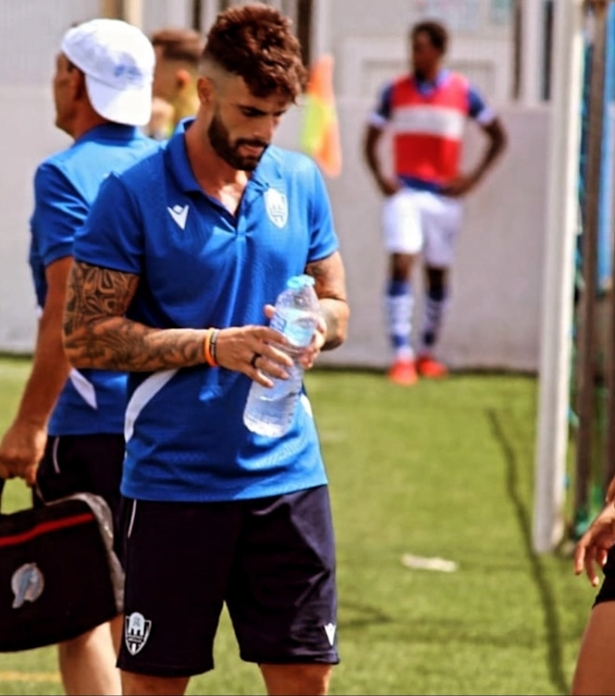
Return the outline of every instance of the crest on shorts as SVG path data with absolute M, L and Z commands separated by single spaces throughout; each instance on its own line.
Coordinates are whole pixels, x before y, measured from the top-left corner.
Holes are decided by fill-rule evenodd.
M 125 643 L 127 648 L 132 655 L 136 655 L 143 648 L 149 637 L 152 623 L 151 620 L 146 620 L 142 614 L 138 612 L 134 612 L 125 618 Z
M 269 219 L 280 229 L 286 226 L 288 216 L 288 205 L 286 195 L 273 188 L 269 188 L 264 195 L 266 209 Z
M 39 598 L 43 591 L 44 587 L 44 577 L 36 563 L 26 563 L 18 568 L 13 574 L 11 580 L 11 588 L 15 596 L 12 605 L 14 609 L 21 607 L 27 601 L 34 602 Z

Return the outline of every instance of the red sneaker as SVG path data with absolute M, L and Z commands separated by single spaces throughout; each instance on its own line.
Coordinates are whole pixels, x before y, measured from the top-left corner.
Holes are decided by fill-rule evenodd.
M 397 384 L 404 386 L 410 386 L 417 382 L 418 378 L 417 372 L 414 360 L 397 360 L 389 370 L 388 375 L 389 380 Z
M 445 377 L 448 373 L 447 367 L 442 363 L 427 355 L 417 357 L 416 365 L 416 369 L 421 376 L 428 378 L 436 378 Z

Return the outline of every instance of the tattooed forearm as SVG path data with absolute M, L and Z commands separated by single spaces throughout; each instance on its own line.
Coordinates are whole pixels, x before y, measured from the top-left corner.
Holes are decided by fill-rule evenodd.
M 336 252 L 328 258 L 309 264 L 306 268 L 306 273 L 314 277 L 316 290 L 327 326 L 327 334 L 323 350 L 333 349 L 342 344 L 346 337 L 349 314 L 349 307 L 347 302 L 345 284 L 345 274 L 340 254 Z
M 64 318 L 64 347 L 69 360 L 75 367 L 106 369 L 126 371 L 151 371 L 196 365 L 204 362 L 203 346 L 205 331 L 190 329 L 154 329 L 128 319 L 124 315 L 137 289 L 138 276 L 76 262 L 69 277 Z

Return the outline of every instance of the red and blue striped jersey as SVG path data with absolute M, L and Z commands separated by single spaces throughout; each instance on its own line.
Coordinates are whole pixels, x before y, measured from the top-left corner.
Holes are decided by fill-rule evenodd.
M 387 84 L 381 94 L 376 108 L 371 115 L 370 123 L 377 127 L 392 127 L 393 136 L 394 172 L 399 179 L 412 188 L 437 191 L 458 175 L 464 126 L 468 116 L 485 125 L 493 121 L 495 114 L 485 103 L 480 95 L 463 75 L 443 69 L 434 83 L 419 82 L 414 76 L 403 76 Z

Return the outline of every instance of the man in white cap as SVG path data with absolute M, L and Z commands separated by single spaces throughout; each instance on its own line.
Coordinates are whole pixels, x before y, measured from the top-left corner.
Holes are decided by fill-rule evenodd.
M 0 478 L 23 477 L 30 486 L 36 484 L 35 504 L 40 504 L 39 494 L 45 500 L 52 500 L 84 490 L 104 497 L 118 520 L 119 488 L 124 451 L 125 374 L 95 370 L 71 370 L 63 352 L 61 328 L 74 235 L 82 225 L 104 179 L 112 172 L 119 173 L 160 147 L 138 129 L 150 121 L 155 54 L 149 39 L 137 28 L 119 20 L 96 19 L 71 28 L 65 33 L 57 59 L 53 87 L 57 126 L 75 140 L 71 147 L 48 158 L 37 169 L 34 181 L 35 208 L 31 219 L 30 264 L 41 314 L 32 368 L 15 419 L 0 442 Z M 121 690 L 114 645 L 120 645 L 121 616 L 85 634 L 59 645 L 59 659 L 64 689 L 71 694 L 119 694 Z

